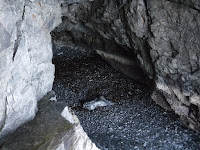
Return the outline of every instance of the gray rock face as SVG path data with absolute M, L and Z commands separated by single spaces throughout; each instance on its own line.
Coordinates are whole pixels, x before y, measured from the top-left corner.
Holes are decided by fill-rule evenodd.
M 55 96 L 53 92 L 51 92 L 41 100 L 38 104 L 38 112 L 33 120 L 22 126 L 17 131 L 10 135 L 4 138 L 0 139 L 0 150 L 14 150 L 16 149 L 21 150 L 28 150 L 32 149 L 36 150 L 99 150 L 93 142 L 89 138 L 81 126 L 78 119 L 69 109 L 64 102 L 57 102 L 49 100 L 51 96 Z
M 156 75 L 155 81 L 158 89 L 163 91 L 164 95 L 174 111 L 181 116 L 188 116 L 190 123 L 191 128 L 196 128 L 200 129 L 199 118 L 200 99 L 199 92 L 200 94 L 199 85 L 200 85 L 199 78 L 199 65 L 200 61 L 199 57 L 200 43 L 199 45 L 200 31 L 200 15 L 199 10 L 192 7 L 192 4 L 182 4 L 166 1 L 159 1 L 153 0 L 148 5 L 150 13 L 152 23 L 150 27 L 151 31 L 154 35 L 149 40 L 151 47 L 151 51 L 150 51 L 153 63 L 154 63 Z M 193 7 L 197 7 L 196 5 Z
M 160 103 L 169 103 L 171 109 L 180 116 L 184 123 L 194 130 L 200 130 L 200 82 L 199 55 L 200 47 L 199 43 L 200 35 L 200 4 L 199 0 L 185 0 L 137 0 L 133 1 L 129 0 L 117 1 L 97 0 L 92 2 L 86 1 L 79 3 L 66 3 L 62 6 L 63 22 L 55 31 L 53 36 L 62 41 L 88 46 L 94 48 L 104 58 L 110 62 L 113 66 L 136 80 L 143 81 L 153 87 L 154 85 L 149 79 L 155 80 L 155 89 L 159 91 L 165 96 L 151 96 L 158 102 L 161 97 L 162 99 Z M 145 78 L 145 72 L 149 76 Z
M 1 84 L 0 93 L 0 137 L 14 130 L 21 125 L 31 119 L 33 119 L 37 110 L 37 101 L 41 99 L 44 95 L 52 89 L 52 85 L 54 78 L 54 66 L 52 63 L 52 51 L 50 31 L 54 29 L 61 21 L 61 15 L 60 2 L 52 0 L 47 2 L 42 0 L 34 1 L 16 0 L 18 1 L 8 0 L 0 0 L 0 35 L 1 33 L 0 42 L 0 86 Z

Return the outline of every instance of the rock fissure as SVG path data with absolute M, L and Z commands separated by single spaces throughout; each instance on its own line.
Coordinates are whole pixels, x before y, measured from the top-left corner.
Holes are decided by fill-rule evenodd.
M 26 8 L 25 4 L 22 11 L 22 15 L 21 19 L 16 22 L 17 32 L 17 36 L 16 34 L 17 38 L 16 36 L 17 40 L 16 38 L 14 45 L 13 54 L 12 60 L 14 61 L 15 56 L 17 52 L 17 50 L 20 44 L 20 42 L 22 39 L 22 33 L 20 32 L 22 32 L 20 28 L 21 28 L 21 26 L 23 23 L 25 12 L 25 6 Z

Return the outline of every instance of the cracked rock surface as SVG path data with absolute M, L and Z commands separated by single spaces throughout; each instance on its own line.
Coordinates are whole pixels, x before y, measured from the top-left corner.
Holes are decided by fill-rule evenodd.
M 37 110 L 37 103 L 45 94 L 51 90 L 54 78 L 54 66 L 52 63 L 52 49 L 50 32 L 61 22 L 61 12 L 60 3 L 57 1 L 51 0 L 47 2 L 43 0 L 32 1 L 24 0 L 19 0 L 15 1 L 11 0 L 0 0 L 0 36 L 1 34 L 0 43 L 0 114 L 0 137 L 1 137 L 12 131 L 29 120 L 33 119 Z

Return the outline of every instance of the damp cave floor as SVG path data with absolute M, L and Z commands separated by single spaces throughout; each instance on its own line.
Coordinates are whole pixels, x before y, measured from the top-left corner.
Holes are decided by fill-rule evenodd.
M 200 149 L 200 135 L 189 129 L 188 129 L 181 123 L 176 115 L 163 109 L 151 100 L 147 87 L 130 79 L 121 73 L 118 72 L 114 69 L 98 55 L 93 52 L 89 53 L 85 50 L 81 48 L 71 49 L 73 48 L 67 48 L 63 51 L 55 51 L 53 61 L 56 67 L 56 73 L 53 88 L 56 94 L 58 101 L 66 102 L 72 109 L 78 117 L 83 128 L 94 143 L 102 150 L 132 150 L 136 149 L 161 150 L 190 150 Z M 99 96 L 103 96 L 107 99 L 115 103 L 116 105 L 98 108 L 92 111 L 86 110 L 81 107 L 83 103 L 97 98 Z

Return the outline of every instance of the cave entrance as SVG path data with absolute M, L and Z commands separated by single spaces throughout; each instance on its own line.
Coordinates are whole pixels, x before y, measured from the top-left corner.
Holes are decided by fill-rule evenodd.
M 52 34 L 54 55 L 53 59 L 56 69 L 54 84 L 53 89 L 55 92 L 58 101 L 65 101 L 68 106 L 72 108 L 72 109 L 78 117 L 84 129 L 93 142 L 101 149 L 117 149 L 117 147 L 126 148 L 124 149 L 132 148 L 136 145 L 135 140 L 130 140 L 134 134 L 130 134 L 132 126 L 137 126 L 136 130 L 140 130 L 140 127 L 135 124 L 136 120 L 141 120 L 145 119 L 140 117 L 140 111 L 152 104 L 149 98 L 148 88 L 116 70 L 111 65 L 117 68 L 117 65 L 110 64 L 92 49 L 84 46 L 84 42 L 81 42 L 79 46 L 75 44 L 72 38 L 67 37 L 68 32 L 62 31 L 56 32 L 56 29 Z M 114 105 L 110 106 L 95 108 L 97 109 L 91 111 L 84 108 L 83 105 L 88 102 L 100 97 L 102 96 L 107 100 L 114 103 Z M 141 107 L 133 107 L 133 105 L 141 105 Z M 150 111 L 153 112 L 153 106 Z M 117 49 L 121 49 L 120 45 Z M 123 66 L 121 66 L 123 71 Z M 156 113 L 155 111 L 152 115 Z
M 75 113 L 78 117 L 83 128 L 94 143 L 101 149 L 157 149 L 161 147 L 165 149 L 176 149 L 179 147 L 186 148 L 183 137 L 191 139 L 191 143 L 196 143 L 189 133 L 177 120 L 178 119 L 174 114 L 163 109 L 152 101 L 150 97 L 150 88 L 141 82 L 136 82 L 137 79 L 140 81 L 145 81 L 149 86 L 150 84 L 147 76 L 140 71 L 136 70 L 131 70 L 130 67 L 139 68 L 136 61 L 130 62 L 131 58 L 135 59 L 134 54 L 124 53 L 120 53 L 128 50 L 127 47 L 122 47 L 111 41 L 107 41 L 103 38 L 103 42 L 97 38 L 95 39 L 85 38 L 86 34 L 80 32 L 80 30 L 73 32 L 64 29 L 65 21 L 59 27 L 52 32 L 53 54 L 53 62 L 56 68 L 55 79 L 53 89 L 56 94 L 57 100 L 65 102 Z M 84 104 L 93 100 L 102 96 L 107 100 L 114 103 L 114 105 L 103 107 L 99 107 L 93 110 L 88 110 L 83 107 Z M 120 73 L 119 71 L 124 72 L 124 74 Z M 136 80 L 131 79 L 130 74 L 132 78 L 136 79 Z M 130 66 L 131 63 L 135 64 Z

